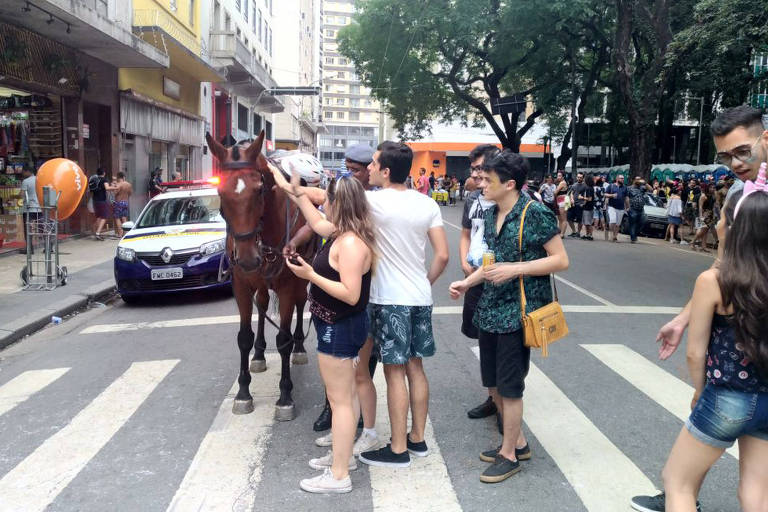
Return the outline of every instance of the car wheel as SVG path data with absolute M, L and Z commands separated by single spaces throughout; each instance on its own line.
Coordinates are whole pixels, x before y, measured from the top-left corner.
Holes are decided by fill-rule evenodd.
M 121 295 L 121 299 L 127 304 L 136 304 L 140 301 L 141 297 L 140 296 L 132 295 Z

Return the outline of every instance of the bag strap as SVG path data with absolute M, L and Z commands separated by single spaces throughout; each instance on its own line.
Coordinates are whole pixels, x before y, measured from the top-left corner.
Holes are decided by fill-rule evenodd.
M 527 211 L 529 207 L 533 202 L 531 199 L 525 206 L 522 213 L 519 228 L 519 234 L 518 241 L 520 262 L 524 261 L 523 260 L 522 249 L 523 231 L 525 218 Z M 523 319 L 526 314 L 526 299 L 524 287 L 523 277 L 519 275 L 519 280 L 521 296 L 521 312 Z

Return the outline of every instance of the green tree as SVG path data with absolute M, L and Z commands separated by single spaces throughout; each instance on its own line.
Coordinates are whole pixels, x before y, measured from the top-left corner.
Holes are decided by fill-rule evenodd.
M 551 19 L 541 14 L 548 12 L 543 0 L 358 0 L 353 23 L 339 32 L 340 52 L 353 61 L 363 84 L 372 88 L 372 95 L 383 101 L 397 128 L 407 137 L 416 137 L 428 130 L 431 121 L 469 120 L 475 124 L 488 123 L 504 147 L 519 152 L 520 139 L 545 112 L 558 112 L 562 110 L 564 82 L 568 79 L 561 74 L 567 60 L 556 40 L 548 35 L 552 28 Z M 527 105 L 536 105 L 531 112 L 493 116 L 490 106 L 491 100 L 514 94 L 527 98 Z

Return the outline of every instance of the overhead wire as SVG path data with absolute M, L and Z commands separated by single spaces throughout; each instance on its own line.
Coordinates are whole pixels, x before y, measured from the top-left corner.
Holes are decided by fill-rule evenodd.
M 395 19 L 396 10 L 393 8 L 389 30 L 386 44 L 385 49 L 380 68 L 378 75 L 378 79 L 376 87 L 371 90 L 378 90 L 380 85 L 383 71 L 384 64 L 385 64 L 389 46 L 390 45 L 392 32 Z

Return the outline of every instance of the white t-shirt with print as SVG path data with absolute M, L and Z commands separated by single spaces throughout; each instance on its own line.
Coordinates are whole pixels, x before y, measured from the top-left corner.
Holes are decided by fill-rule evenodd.
M 372 280 L 370 294 L 370 303 L 382 305 L 429 306 L 433 304 L 431 289 L 425 266 L 426 246 L 429 240 L 428 232 L 431 228 L 443 226 L 441 213 L 436 201 L 414 190 L 403 190 L 384 189 L 366 192 L 376 233 L 376 240 L 379 258 Z

